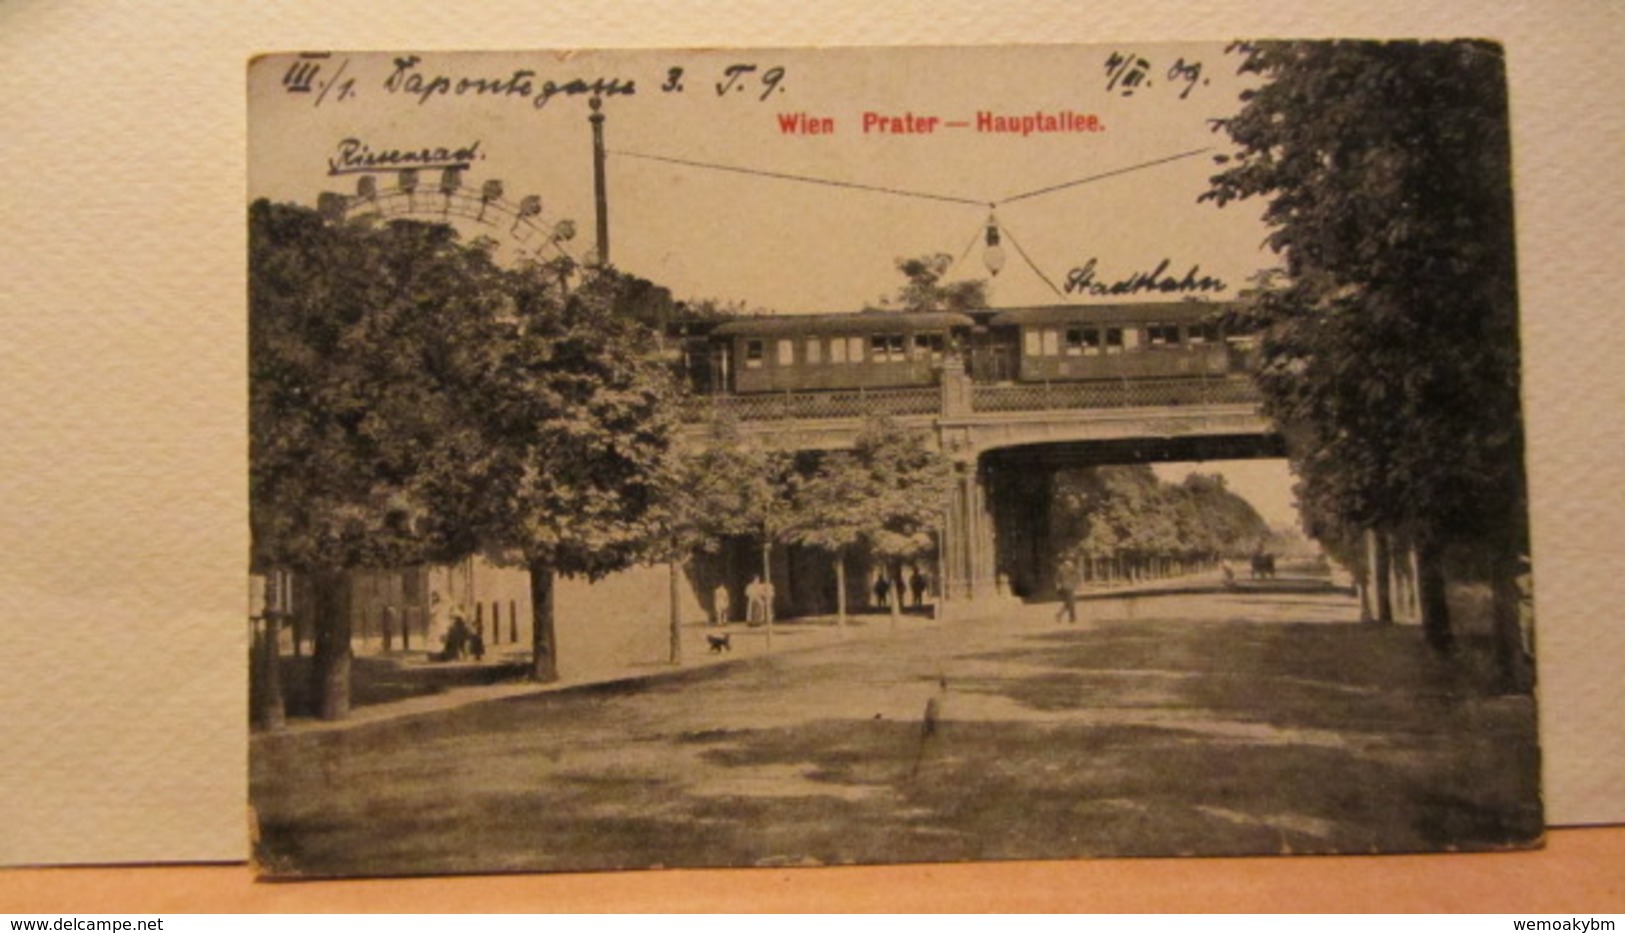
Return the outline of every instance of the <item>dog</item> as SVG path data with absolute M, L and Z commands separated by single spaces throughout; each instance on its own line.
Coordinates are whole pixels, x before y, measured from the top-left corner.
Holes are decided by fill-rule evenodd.
M 725 651 L 731 652 L 731 634 L 723 634 L 721 635 L 707 635 L 706 640 L 712 653 L 721 653 Z

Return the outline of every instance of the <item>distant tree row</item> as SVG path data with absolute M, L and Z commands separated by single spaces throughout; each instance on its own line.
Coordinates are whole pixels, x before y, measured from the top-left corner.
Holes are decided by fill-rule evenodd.
M 1052 528 L 1061 553 L 1075 562 L 1086 579 L 1130 581 L 1192 571 L 1213 565 L 1223 558 L 1241 559 L 1270 544 L 1271 530 L 1249 502 L 1227 489 L 1223 476 L 1192 473 L 1181 483 L 1167 483 L 1157 478 L 1149 465 L 1111 466 L 1063 470 L 1056 474 L 1051 517 Z

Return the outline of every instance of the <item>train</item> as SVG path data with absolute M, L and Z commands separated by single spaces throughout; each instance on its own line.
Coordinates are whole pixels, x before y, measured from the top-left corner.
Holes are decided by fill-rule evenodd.
M 876 312 L 739 318 L 685 333 L 684 368 L 696 393 L 725 395 L 919 387 L 937 384 L 947 359 L 954 357 L 975 382 L 984 384 L 1078 382 L 1101 380 L 1222 377 L 1247 371 L 1252 339 L 1227 333 L 1222 323 L 1230 304 L 1188 301 L 1105 305 L 1060 305 L 964 311 Z

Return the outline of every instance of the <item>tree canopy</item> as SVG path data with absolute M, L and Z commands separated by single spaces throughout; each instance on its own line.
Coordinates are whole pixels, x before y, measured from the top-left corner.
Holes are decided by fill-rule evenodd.
M 313 210 L 259 201 L 250 208 L 250 516 L 256 565 L 306 569 L 392 566 L 450 554 L 465 536 L 430 514 L 422 491 L 430 473 L 456 459 L 467 397 L 491 363 L 492 339 L 507 305 L 497 284 L 505 277 L 485 250 L 463 244 L 445 227 L 398 220 L 380 228 L 327 223 Z
M 1134 561 L 1161 558 L 1204 560 L 1245 555 L 1271 538 L 1271 530 L 1249 502 L 1229 490 L 1221 475 L 1192 473 L 1179 485 L 1160 481 L 1148 465 L 1094 467 L 1059 471 L 1055 479 L 1054 524 L 1062 551 L 1088 558 L 1107 558 Z
M 919 311 L 948 311 L 959 312 L 988 307 L 988 287 L 985 279 L 947 280 L 947 274 L 954 264 L 953 256 L 944 253 L 897 259 L 895 265 L 906 281 L 893 295 L 883 297 L 878 306 L 866 310 Z
M 1501 49 L 1489 42 L 1270 42 L 1241 46 L 1242 70 L 1264 79 L 1224 128 L 1237 147 L 1205 197 L 1220 205 L 1254 196 L 1267 199 L 1268 245 L 1284 260 L 1284 273 L 1256 295 L 1251 321 L 1263 331 L 1260 379 L 1268 412 L 1282 426 L 1307 493 L 1320 511 L 1369 526 L 1397 528 L 1445 542 L 1492 536 L 1521 543 L 1525 515 L 1506 88 Z
M 657 351 L 657 333 L 627 310 L 659 308 L 661 297 L 648 283 L 608 271 L 591 273 L 572 291 L 557 267 L 500 268 L 484 243 L 464 244 L 450 227 L 400 220 L 381 225 L 329 221 L 309 209 L 260 201 L 250 207 L 251 519 L 256 563 L 322 572 L 460 558 L 475 551 L 520 554 L 531 571 L 537 677 L 556 677 L 552 630 L 552 577 L 557 574 L 599 577 L 638 560 L 660 528 L 653 519 L 676 422 L 676 385 Z M 335 597 L 319 620 L 318 660 L 336 652 L 332 690 L 343 692 L 349 634 Z
M 839 615 L 845 618 L 844 557 L 851 548 L 861 546 L 884 563 L 924 556 L 936 546 L 933 534 L 940 525 L 954 477 L 952 461 L 931 445 L 928 433 L 909 429 L 886 417 L 871 418 L 850 450 L 825 454 L 811 476 L 798 476 L 792 485 L 793 516 L 785 536 L 796 543 L 837 554 Z M 892 600 L 894 615 L 900 601 Z

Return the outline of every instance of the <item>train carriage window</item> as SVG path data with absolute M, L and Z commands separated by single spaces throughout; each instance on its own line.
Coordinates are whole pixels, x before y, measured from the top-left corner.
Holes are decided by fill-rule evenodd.
M 928 359 L 933 362 L 940 362 L 945 349 L 945 339 L 943 334 L 915 334 L 914 339 L 914 355 L 916 359 Z
M 831 338 L 829 345 L 830 353 L 830 361 L 834 364 L 843 364 L 847 362 L 847 350 L 846 339 L 841 337 Z
M 1066 355 L 1073 356 L 1091 356 L 1100 354 L 1102 345 L 1102 334 L 1099 328 L 1071 328 L 1066 331 Z
M 870 342 L 871 350 L 871 360 L 875 362 L 900 362 L 906 359 L 904 336 L 899 334 L 873 335 Z
M 1054 328 L 1046 328 L 1043 332 L 1043 352 L 1045 356 L 1056 356 L 1060 354 L 1060 334 L 1058 330 Z
M 795 361 L 794 358 L 794 342 L 790 339 L 779 339 L 777 342 L 777 364 L 780 366 L 793 366 Z
M 846 345 L 848 360 L 853 363 L 861 363 L 864 359 L 863 351 L 864 343 L 862 337 L 848 337 L 846 340 Z
M 1124 328 L 1113 327 L 1105 329 L 1105 353 L 1109 355 L 1123 353 L 1126 345 L 1133 346 L 1132 342 L 1126 344 L 1126 336 Z M 1135 331 L 1129 330 L 1126 335 L 1130 337 L 1137 336 Z
M 822 342 L 818 339 L 811 339 L 806 341 L 805 348 L 805 358 L 807 363 L 813 365 L 821 363 L 821 358 Z
M 1153 324 L 1146 327 L 1148 341 L 1151 346 L 1176 346 L 1181 343 L 1180 326 L 1172 324 Z
M 1042 356 L 1042 334 L 1037 328 L 1026 328 L 1024 332 L 1024 355 L 1029 356 Z
M 1218 343 L 1221 338 L 1218 325 L 1210 323 L 1192 325 L 1187 328 L 1187 338 L 1190 345 L 1195 346 Z
M 765 345 L 763 340 L 753 339 L 745 341 L 745 355 L 744 366 L 748 369 L 755 369 L 760 368 L 764 365 Z

